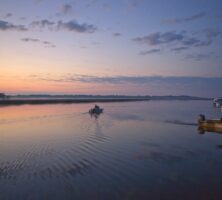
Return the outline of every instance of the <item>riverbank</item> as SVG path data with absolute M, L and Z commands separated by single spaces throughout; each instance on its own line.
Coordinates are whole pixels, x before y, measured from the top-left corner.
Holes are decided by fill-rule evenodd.
M 63 98 L 56 96 L 57 97 L 45 98 L 44 97 L 38 98 L 26 98 L 28 97 L 18 98 L 12 97 L 5 99 L 0 100 L 0 105 L 7 105 L 5 106 L 11 105 L 38 104 L 62 104 L 83 103 L 91 103 L 110 102 L 125 102 L 140 101 L 161 100 L 186 100 L 211 100 L 210 98 L 206 98 L 187 96 L 112 96 L 92 96 L 88 97 L 84 96 L 85 97 L 79 97 L 71 98 L 69 97 Z
M 81 98 L 75 99 L 64 99 L 60 98 L 62 99 L 14 99 L 0 100 L 0 105 L 15 105 L 34 104 L 65 104 L 80 103 L 84 103 L 109 102 L 121 102 L 140 101 L 148 101 L 151 99 L 147 98 L 87 98 L 79 99 Z

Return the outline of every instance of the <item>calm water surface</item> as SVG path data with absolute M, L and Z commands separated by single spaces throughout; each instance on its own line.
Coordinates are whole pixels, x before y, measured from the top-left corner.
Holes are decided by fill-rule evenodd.
M 34 105 L 0 107 L 0 200 L 39 200 L 52 199 L 59 200 L 63 199 L 116 200 L 126 200 L 130 199 L 137 200 L 143 199 L 160 200 L 206 199 L 215 200 L 222 199 L 222 135 L 214 133 L 199 134 L 195 125 L 197 117 L 201 112 L 210 118 L 222 117 L 221 112 L 212 106 L 212 102 L 208 101 L 151 101 L 149 102 L 111 103 L 100 103 L 101 107 L 105 108 L 105 112 L 97 118 L 91 117 L 87 112 L 94 104 L 48 105 Z

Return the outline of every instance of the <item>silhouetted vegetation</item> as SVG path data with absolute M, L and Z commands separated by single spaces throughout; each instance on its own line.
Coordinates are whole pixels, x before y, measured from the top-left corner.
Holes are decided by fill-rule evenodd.
M 59 95 L 41 94 L 34 94 L 30 95 L 15 95 L 10 97 L 15 98 L 31 98 L 35 99 L 39 98 L 43 98 L 50 99 L 48 98 L 55 99 L 60 99 L 58 98 L 68 99 L 72 98 L 73 99 L 83 99 L 87 98 L 94 99 L 140 99 L 159 100 L 210 100 L 213 98 L 207 98 L 197 97 L 185 95 L 179 95 L 177 96 L 173 95 L 159 96 L 141 95 L 77 95 L 68 94 L 70 95 Z
M 4 97 L 0 102 L 0 105 L 12 105 L 33 104 L 45 104 L 66 103 L 82 103 L 103 102 L 120 102 L 139 101 L 160 100 L 211 100 L 211 98 L 205 98 L 189 96 L 174 96 L 168 95 L 170 96 L 148 96 L 150 95 L 142 96 L 135 96 L 113 95 L 55 95 L 42 94 L 38 95 L 27 95 L 1 96 Z
M 6 99 L 6 95 L 4 93 L 0 93 L 0 99 Z

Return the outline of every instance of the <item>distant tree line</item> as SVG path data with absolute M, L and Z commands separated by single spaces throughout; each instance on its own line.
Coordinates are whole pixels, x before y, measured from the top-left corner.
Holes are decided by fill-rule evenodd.
M 4 93 L 0 93 L 0 99 L 8 99 L 8 96 Z

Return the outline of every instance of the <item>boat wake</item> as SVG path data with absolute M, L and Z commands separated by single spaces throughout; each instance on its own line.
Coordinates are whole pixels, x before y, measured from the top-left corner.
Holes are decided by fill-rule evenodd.
M 196 126 L 197 126 L 197 123 L 188 122 L 184 122 L 179 120 L 167 120 L 163 122 L 168 123 L 174 124 L 181 125 Z

